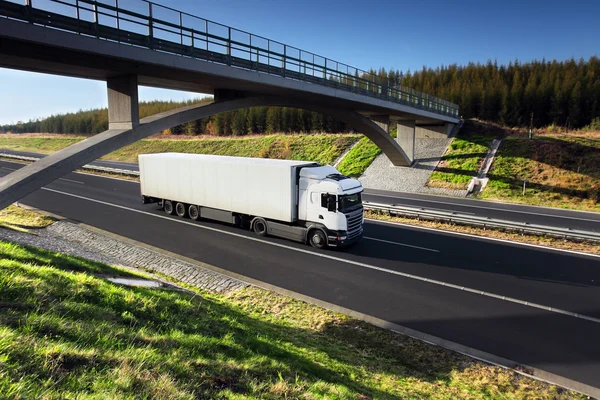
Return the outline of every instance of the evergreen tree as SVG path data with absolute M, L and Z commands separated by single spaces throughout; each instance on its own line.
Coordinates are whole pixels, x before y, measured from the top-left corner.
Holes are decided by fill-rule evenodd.
M 232 135 L 238 136 L 247 134 L 247 126 L 248 110 L 238 110 L 233 112 L 232 127 Z

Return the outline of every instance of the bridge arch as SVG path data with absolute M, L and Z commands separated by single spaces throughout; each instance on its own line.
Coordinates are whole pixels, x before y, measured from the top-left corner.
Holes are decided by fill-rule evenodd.
M 406 154 L 388 133 L 372 121 L 355 111 L 325 107 L 295 100 L 268 96 L 257 96 L 189 106 L 153 115 L 140 120 L 138 125 L 130 129 L 110 129 L 66 148 L 13 172 L 0 180 L 0 210 L 57 179 L 113 151 L 164 130 L 219 113 L 259 106 L 276 106 L 301 108 L 329 115 L 345 123 L 371 139 L 390 159 L 396 165 L 406 165 Z

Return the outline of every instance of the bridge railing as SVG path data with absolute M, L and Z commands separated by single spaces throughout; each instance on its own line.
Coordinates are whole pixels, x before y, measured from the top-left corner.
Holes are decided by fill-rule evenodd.
M 145 0 L 0 0 L 0 16 L 27 21 L 34 24 L 65 30 L 92 37 L 204 60 L 235 67 L 336 88 L 407 105 L 435 113 L 458 118 L 458 106 L 445 100 L 404 86 L 392 87 L 376 75 L 307 51 L 205 19 L 165 6 Z

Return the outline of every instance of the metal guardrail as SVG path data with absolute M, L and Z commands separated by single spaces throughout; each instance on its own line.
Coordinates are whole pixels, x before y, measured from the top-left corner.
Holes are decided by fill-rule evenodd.
M 374 74 L 307 51 L 202 18 L 168 7 L 145 0 L 110 0 L 115 5 L 93 0 L 0 0 L 0 16 L 116 42 L 224 64 L 230 66 L 317 84 L 366 95 L 457 118 L 459 114 L 458 106 L 450 102 L 404 86 L 394 87 Z
M 115 174 L 122 175 L 138 177 L 140 172 L 125 169 L 121 169 L 101 166 L 97 166 L 88 164 L 80 168 L 80 169 L 93 171 L 110 173 Z M 17 160 L 31 162 L 35 162 L 41 159 L 36 157 L 23 156 L 5 153 L 0 153 L 0 158 L 4 158 Z
M 487 228 L 504 229 L 531 234 L 538 234 L 562 238 L 568 238 L 589 241 L 600 242 L 600 233 L 531 224 L 526 222 L 519 222 L 495 219 L 487 217 L 465 216 L 458 213 L 433 210 L 429 210 L 422 208 L 383 204 L 364 201 L 363 204 L 365 210 L 380 212 L 390 215 L 404 216 L 455 223 L 457 224 Z M 101 166 L 96 166 L 88 164 L 80 168 L 86 170 L 104 172 L 130 176 L 139 177 L 139 171 L 135 171 Z M 34 162 L 40 158 L 9 154 L 7 153 L 0 153 L 0 158 L 11 159 Z
M 434 210 L 428 210 L 424 208 L 411 207 L 365 202 L 363 203 L 365 210 L 380 212 L 390 215 L 405 216 L 446 222 L 477 227 L 503 229 L 531 234 L 538 234 L 562 238 L 566 238 L 596 242 L 600 241 L 600 233 L 531 224 L 526 222 L 519 222 L 495 219 L 486 217 L 470 216 L 464 216 L 454 212 L 446 212 Z

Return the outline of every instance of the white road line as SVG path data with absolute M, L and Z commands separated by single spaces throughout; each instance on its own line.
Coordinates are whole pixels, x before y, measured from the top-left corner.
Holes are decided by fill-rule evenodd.
M 421 247 L 407 244 L 391 241 L 376 238 L 368 237 L 363 237 L 363 239 L 371 240 L 400 246 L 405 247 L 413 248 L 417 249 L 422 250 L 439 253 L 439 250 L 428 248 Z
M 59 178 L 59 180 L 75 183 L 80 184 L 82 184 L 83 186 L 84 182 L 72 180 L 64 178 Z
M 441 229 L 432 228 L 416 225 L 373 219 L 369 218 L 365 218 L 367 221 L 378 224 L 384 224 L 429 231 L 439 234 L 444 234 L 468 237 L 488 241 L 494 241 L 504 243 L 506 243 L 517 246 L 530 247 L 546 250 L 560 252 L 596 258 L 600 258 L 600 255 L 576 251 L 533 244 L 489 237 L 452 231 Z
M 442 203 L 448 205 L 458 206 L 463 207 L 469 207 L 489 210 L 493 210 L 506 212 L 513 213 L 517 213 L 529 215 L 534 215 L 550 217 L 567 219 L 584 221 L 588 222 L 593 221 L 588 218 L 584 218 L 570 217 L 558 215 L 515 210 L 498 208 L 494 207 L 455 203 L 449 202 L 432 200 L 422 199 L 418 199 L 406 197 L 367 193 L 368 196 L 374 196 L 385 197 L 395 199 L 402 199 L 407 200 L 427 202 L 439 204 Z M 578 210 L 569 210 L 572 211 L 580 211 Z M 536 207 L 534 206 L 527 206 L 530 207 Z M 445 211 L 449 211 L 446 208 Z
M 206 230 L 261 243 L 293 251 L 336 261 L 407 278 L 436 285 L 454 289 L 517 304 L 524 305 L 530 307 L 589 321 L 596 323 L 600 323 L 600 318 L 583 315 L 560 309 L 517 299 L 449 283 L 380 267 L 359 262 L 345 259 L 326 254 L 311 251 L 264 240 L 254 237 L 247 236 L 193 223 L 189 221 L 177 219 L 131 208 L 61 191 L 43 187 L 42 190 L 56 193 L 133 212 L 192 226 L 201 229 Z

